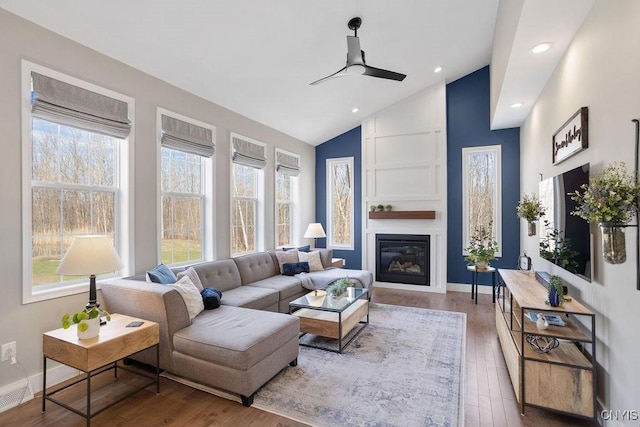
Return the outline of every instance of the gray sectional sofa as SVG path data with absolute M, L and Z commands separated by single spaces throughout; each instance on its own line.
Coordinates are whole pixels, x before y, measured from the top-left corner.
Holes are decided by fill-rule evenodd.
M 204 287 L 214 287 L 222 292 L 221 307 L 203 311 L 191 320 L 185 303 L 179 292 L 170 286 L 146 282 L 144 274 L 102 284 L 102 294 L 105 308 L 112 313 L 120 313 L 157 322 L 160 326 L 160 368 L 177 376 L 239 395 L 244 406 L 251 406 L 255 392 L 288 364 L 293 366 L 297 365 L 299 324 L 298 317 L 286 315 L 289 302 L 309 292 L 302 284 L 316 275 L 321 283 L 347 276 L 354 279 L 354 286 L 370 287 L 373 280 L 371 273 L 366 271 L 331 269 L 332 250 L 320 249 L 320 257 L 325 271 L 312 272 L 302 276 L 282 276 L 275 252 L 261 252 L 230 259 L 201 263 L 193 266 Z M 134 358 L 145 363 L 155 364 L 155 354 L 147 350 L 138 354 Z

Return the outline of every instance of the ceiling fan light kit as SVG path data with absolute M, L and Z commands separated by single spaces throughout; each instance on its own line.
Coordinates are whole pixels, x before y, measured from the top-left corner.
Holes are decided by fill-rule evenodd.
M 363 75 L 380 78 L 398 81 L 404 80 L 407 75 L 391 71 L 368 66 L 365 61 L 365 52 L 361 50 L 360 43 L 357 32 L 363 21 L 358 17 L 354 17 L 348 23 L 348 28 L 354 32 L 354 36 L 347 36 L 347 59 L 345 67 L 330 75 L 310 83 L 310 85 L 316 85 L 337 77 L 352 75 Z

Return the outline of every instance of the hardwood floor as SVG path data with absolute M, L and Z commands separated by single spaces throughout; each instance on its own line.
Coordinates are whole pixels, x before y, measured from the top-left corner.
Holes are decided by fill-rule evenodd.
M 375 288 L 372 301 L 383 303 L 467 313 L 467 329 L 464 406 L 467 426 L 526 426 L 545 427 L 590 425 L 590 422 L 534 408 L 526 407 L 526 416 L 521 416 L 501 352 L 495 328 L 494 307 L 489 294 L 481 294 L 477 305 L 473 304 L 469 293 L 450 292 L 445 295 L 421 292 Z M 92 426 L 148 426 L 161 425 L 184 426 L 298 426 L 305 425 L 253 408 L 245 408 L 239 403 L 231 401 L 161 378 L 161 394 L 156 396 L 152 387 L 138 393 L 97 415 L 91 421 Z M 83 418 L 48 401 L 45 413 L 41 413 L 41 398 L 39 394 L 33 400 L 0 414 L 0 426 L 82 426 L 87 424 Z M 96 407 L 116 398 L 119 388 L 136 380 L 135 376 L 123 372 L 118 381 L 119 386 L 114 387 L 111 374 L 103 374 L 91 382 L 95 388 Z M 81 404 L 84 398 L 85 388 L 80 386 L 67 391 L 67 397 Z M 107 383 L 108 387 L 101 390 L 99 385 Z

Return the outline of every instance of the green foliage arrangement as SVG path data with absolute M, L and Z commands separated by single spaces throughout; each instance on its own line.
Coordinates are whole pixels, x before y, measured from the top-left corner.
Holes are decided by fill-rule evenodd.
M 563 301 L 564 293 L 564 286 L 562 281 L 560 277 L 556 275 L 552 275 L 549 280 L 548 287 L 547 285 L 547 290 L 549 291 L 553 288 L 554 288 L 557 295 L 558 295 L 559 305 L 561 305 Z
M 531 195 L 524 194 L 522 199 L 519 203 L 517 207 L 517 217 L 526 219 L 529 223 L 535 221 L 545 214 L 546 209 L 542 204 L 537 195 L 532 193 Z
M 606 166 L 602 172 L 590 178 L 589 183 L 581 186 L 582 194 L 577 190 L 571 194 L 571 199 L 578 204 L 571 214 L 584 219 L 589 222 L 595 222 L 612 225 L 620 225 L 627 224 L 638 210 L 638 202 L 640 195 L 640 187 L 636 183 L 635 177 L 628 172 L 623 162 L 615 162 Z
M 495 255 L 499 248 L 497 241 L 493 238 L 490 230 L 492 230 L 492 223 L 491 221 L 487 227 L 482 226 L 476 229 L 470 240 L 470 245 L 464 249 L 468 254 L 464 259 L 471 265 L 475 265 L 479 263 L 488 263 L 495 258 Z
M 353 286 L 351 280 L 347 277 L 338 280 L 332 284 L 327 288 L 327 292 L 332 295 L 337 296 L 341 295 L 345 292 L 347 288 Z
M 546 232 L 545 238 L 541 238 L 539 246 L 540 248 L 539 252 L 541 257 L 567 270 L 575 273 L 578 266 L 576 259 L 579 254 L 571 248 L 571 244 L 570 239 L 562 237 L 560 230 L 553 228 L 548 220 L 544 220 L 544 224 Z
M 78 324 L 78 329 L 81 333 L 88 329 L 88 325 L 85 323 L 80 323 L 84 320 L 93 319 L 100 316 L 104 316 L 107 321 L 111 320 L 109 313 L 99 307 L 95 307 L 86 308 L 79 312 L 72 315 L 68 314 L 64 315 L 61 320 L 63 329 L 67 329 L 73 324 Z

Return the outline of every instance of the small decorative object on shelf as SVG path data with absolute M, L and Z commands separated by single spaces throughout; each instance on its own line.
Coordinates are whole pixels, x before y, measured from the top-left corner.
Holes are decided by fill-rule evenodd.
M 517 206 L 517 213 L 518 217 L 527 220 L 528 224 L 528 236 L 534 236 L 536 233 L 536 221 L 545 214 L 545 208 L 535 193 L 530 195 L 524 194 L 522 199 Z
M 378 204 L 380 205 L 377 205 L 376 210 L 380 212 L 384 211 L 384 206 L 382 204 Z
M 387 212 L 392 210 L 392 206 L 389 204 L 388 204 L 384 206 L 384 211 L 388 211 Z
M 527 254 L 525 250 L 522 255 L 518 258 L 518 270 L 520 270 L 526 272 L 531 272 L 532 270 L 532 262 L 531 258 Z
M 548 322 L 542 313 L 539 313 L 536 321 L 536 325 L 538 329 L 542 329 L 543 330 L 548 328 L 549 327 L 549 323 Z
M 464 259 L 471 265 L 475 265 L 477 270 L 486 270 L 491 260 L 495 259 L 495 255 L 499 248 L 498 243 L 494 239 L 491 232 L 492 228 L 492 223 L 491 221 L 487 227 L 481 226 L 475 230 L 474 234 L 471 236 L 469 246 L 464 249 L 468 254 Z
M 562 281 L 560 277 L 556 275 L 552 275 L 550 278 L 549 283 L 547 287 L 548 291 L 548 303 L 553 307 L 557 307 L 561 305 L 563 301 L 564 291 L 564 286 Z
M 376 210 L 376 205 L 371 204 L 369 208 L 370 212 L 375 212 Z
M 533 335 L 527 335 L 526 340 L 530 346 L 533 351 L 537 353 L 548 353 L 553 349 L 559 346 L 559 342 L 557 338 L 548 337 Z
M 589 183 L 581 186 L 582 193 L 578 190 L 571 194 L 571 199 L 578 204 L 571 214 L 584 219 L 589 222 L 597 222 L 600 226 L 602 237 L 602 247 L 604 260 L 611 264 L 619 264 L 626 261 L 626 249 L 624 227 L 638 210 L 638 202 L 640 198 L 640 185 L 637 184 L 634 176 L 628 172 L 623 162 L 615 162 L 606 166 L 602 172 L 590 178 Z
M 104 316 L 106 322 L 111 320 L 109 313 L 97 306 L 92 306 L 72 315 L 66 314 L 62 317 L 61 321 L 63 329 L 68 329 L 73 324 L 77 324 L 77 333 L 79 339 L 91 339 L 96 337 L 99 335 L 100 323 L 100 316 Z

